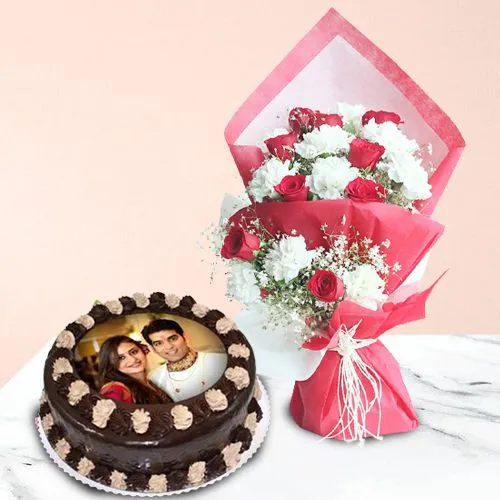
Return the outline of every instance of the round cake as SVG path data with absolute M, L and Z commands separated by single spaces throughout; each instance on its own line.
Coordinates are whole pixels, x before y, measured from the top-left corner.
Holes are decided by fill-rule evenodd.
M 96 303 L 89 312 L 70 324 L 59 334 L 47 357 L 44 372 L 44 387 L 39 414 L 41 426 L 55 452 L 72 468 L 80 474 L 104 485 L 123 490 L 160 493 L 202 484 L 223 474 L 237 465 L 240 457 L 250 446 L 257 424 L 263 416 L 258 402 L 259 394 L 254 355 L 251 346 L 232 321 L 221 312 L 198 304 L 191 296 L 179 297 L 156 292 L 149 296 L 138 294 L 102 304 Z M 125 403 L 104 397 L 87 381 L 83 380 L 77 368 L 76 345 L 100 325 L 118 318 L 132 317 L 146 313 L 157 315 L 166 314 L 196 322 L 215 335 L 227 354 L 226 366 L 217 381 L 202 392 L 185 400 L 154 404 Z

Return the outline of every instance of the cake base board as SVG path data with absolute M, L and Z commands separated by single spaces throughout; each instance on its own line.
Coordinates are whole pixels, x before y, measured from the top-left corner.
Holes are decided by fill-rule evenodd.
M 36 425 L 40 439 L 45 450 L 55 464 L 67 474 L 73 478 L 86 485 L 108 493 L 112 493 L 127 496 L 158 497 L 185 493 L 209 486 L 229 476 L 243 466 L 257 451 L 265 439 L 269 426 L 271 413 L 270 402 L 268 394 L 262 382 L 257 378 L 262 394 L 258 402 L 262 411 L 262 419 L 258 424 L 249 449 L 241 455 L 240 461 L 236 467 L 209 481 L 193 486 L 189 486 L 181 489 L 158 493 L 121 490 L 107 486 L 92 480 L 80 474 L 61 459 L 52 447 L 47 438 L 40 424 L 39 416 L 36 419 Z

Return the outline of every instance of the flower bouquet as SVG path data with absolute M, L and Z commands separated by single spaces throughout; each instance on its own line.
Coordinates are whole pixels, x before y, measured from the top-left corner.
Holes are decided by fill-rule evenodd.
M 282 330 L 289 347 L 292 341 L 297 351 L 318 353 L 306 359 L 307 369 L 314 374 L 304 382 L 297 382 L 291 401 L 292 415 L 301 426 L 320 434 L 349 440 L 412 429 L 416 427 L 416 419 L 397 364 L 381 343 L 374 345 L 379 335 L 391 327 L 423 317 L 424 304 L 432 288 L 420 293 L 410 286 L 399 286 L 419 260 L 436 242 L 443 229 L 441 225 L 421 215 L 404 212 L 404 223 L 394 228 L 391 206 L 387 205 L 379 220 L 373 216 L 366 205 L 348 200 L 340 220 L 335 206 L 341 200 L 323 200 L 314 202 L 262 203 L 241 209 L 221 226 L 218 241 L 223 244 L 215 251 L 226 261 L 228 268 L 228 295 L 251 308 L 257 303 L 262 307 L 253 310 L 250 321 L 259 325 L 260 331 L 244 327 L 258 347 L 259 358 L 267 350 L 269 367 L 282 363 L 282 354 L 265 349 L 258 340 L 259 336 L 275 336 Z M 389 407 L 394 400 L 405 401 L 384 413 L 378 412 L 378 420 L 374 420 L 374 401 L 383 407 Z M 357 349 L 363 347 L 372 362 L 369 366 L 358 357 Z M 371 370 L 376 374 L 378 366 L 393 367 L 381 374 L 362 377 Z M 335 400 L 349 413 L 343 414 L 333 402 L 340 387 L 345 391 Z M 349 388 L 339 383 L 347 376 L 351 377 Z M 371 392 L 359 389 L 367 384 L 371 387 Z M 338 432 L 330 424 L 332 420 L 337 422 Z M 354 404 L 351 400 L 354 393 L 359 397 Z M 356 371 L 361 365 L 365 371 Z
M 260 373 L 290 376 L 297 380 L 289 409 L 299 426 L 327 437 L 350 440 L 415 429 L 417 421 L 397 363 L 377 337 L 396 325 L 424 317 L 424 305 L 433 287 L 418 293 L 416 274 L 444 228 L 429 218 L 458 160 L 465 143 L 453 123 L 404 72 L 332 9 L 256 90 L 231 120 L 226 130 L 226 140 L 244 182 L 248 199 L 223 215 L 216 251 L 229 266 L 228 295 L 249 307 L 236 320 L 257 351 Z
M 225 138 L 244 183 L 247 188 L 265 160 L 264 141 L 276 135 L 298 134 L 300 140 L 296 141 L 294 135 L 269 141 L 265 149 L 281 160 L 288 161 L 287 154 L 299 143 L 299 152 L 307 158 L 312 153 L 320 151 L 323 139 L 338 148 L 341 158 L 350 153 L 352 159 L 356 154 L 356 148 L 363 149 L 362 142 L 356 141 L 351 154 L 351 142 L 345 136 L 377 143 L 385 148 L 379 170 L 385 169 L 394 182 L 403 183 L 402 195 L 408 190 L 409 198 L 422 214 L 431 215 L 459 159 L 465 144 L 460 132 L 451 120 L 412 79 L 376 46 L 332 8 L 283 60 L 245 102 L 230 121 L 225 131 Z M 322 125 L 342 125 L 336 132 L 321 132 Z M 373 159 L 382 149 L 372 147 Z M 417 165 L 427 171 L 429 189 L 423 172 Z M 364 160 L 360 166 L 352 165 L 356 168 L 366 169 Z M 412 193 L 412 187 L 418 187 L 418 192 Z M 271 197 L 278 196 L 270 189 Z M 388 112 L 377 113 L 381 109 Z
M 306 108 L 292 108 L 288 119 L 291 129 L 276 129 L 265 139 L 261 148 L 265 156 L 261 165 L 253 171 L 246 191 L 257 203 L 265 200 L 298 201 L 347 198 L 364 202 L 385 202 L 416 211 L 415 203 L 431 198 L 431 185 L 427 182 L 433 166 L 424 167 L 421 148 L 416 141 L 407 137 L 399 126 L 402 117 L 393 112 L 366 110 L 364 106 L 338 103 L 339 113 L 323 113 Z

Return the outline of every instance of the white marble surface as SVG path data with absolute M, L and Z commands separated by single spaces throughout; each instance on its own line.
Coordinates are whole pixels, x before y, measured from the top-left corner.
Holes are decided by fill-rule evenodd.
M 382 442 L 368 441 L 364 447 L 333 441 L 321 441 L 317 436 L 299 429 L 288 415 L 287 403 L 291 390 L 291 384 L 268 379 L 264 381 L 271 395 L 273 414 L 268 438 L 259 452 L 246 466 L 220 483 L 188 495 L 194 497 L 253 499 L 303 499 L 356 500 L 364 498 L 375 499 L 445 499 L 500 499 L 500 336 L 388 336 L 382 339 L 402 365 L 405 379 L 421 421 L 421 426 L 413 433 L 387 437 Z M 49 460 L 39 442 L 34 426 L 45 355 L 45 349 L 0 390 L 0 500 L 28 500 L 98 498 L 109 496 L 81 485 L 66 476 Z

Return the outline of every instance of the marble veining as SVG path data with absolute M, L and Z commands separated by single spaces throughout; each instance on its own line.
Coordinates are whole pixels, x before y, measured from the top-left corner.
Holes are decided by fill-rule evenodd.
M 500 336 L 451 335 L 445 336 L 385 335 L 382 340 L 401 364 L 403 375 L 420 420 L 420 427 L 412 433 L 385 437 L 381 442 L 369 440 L 362 446 L 326 440 L 298 428 L 289 415 L 287 405 L 292 388 L 290 381 L 263 379 L 271 395 L 273 411 L 270 431 L 260 453 L 239 471 L 225 480 L 193 495 L 243 499 L 258 498 L 357 500 L 365 497 L 372 499 L 422 499 L 459 500 L 478 496 L 480 490 L 482 499 L 498 499 L 498 475 L 500 471 Z M 106 494 L 92 490 L 70 479 L 49 460 L 39 442 L 33 425 L 42 386 L 43 364 L 48 346 L 0 390 L 0 500 L 41 500 L 59 498 L 109 498 Z

